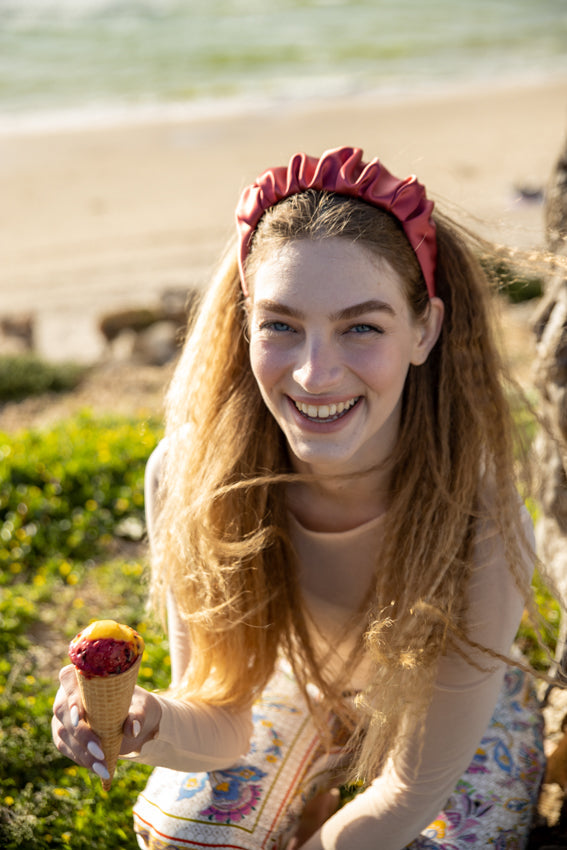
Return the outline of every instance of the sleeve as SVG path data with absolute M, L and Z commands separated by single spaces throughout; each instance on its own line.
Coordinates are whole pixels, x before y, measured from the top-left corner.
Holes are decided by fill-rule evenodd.
M 233 710 L 191 701 L 176 700 L 158 694 L 162 710 L 162 716 L 157 737 L 143 744 L 140 753 L 130 753 L 125 757 L 132 761 L 188 772 L 206 772 L 226 768 L 234 764 L 248 750 L 253 728 L 251 710 L 237 712 Z
M 170 587 L 167 594 L 167 617 L 169 648 L 171 661 L 172 683 L 174 687 L 179 683 L 190 659 L 190 643 L 187 629 L 179 613 L 176 603 L 174 590 Z M 150 553 L 154 545 L 159 513 L 160 478 L 167 449 L 167 440 L 162 440 L 151 455 L 146 466 L 144 488 L 146 522 L 150 547 Z
M 125 758 L 136 762 L 190 772 L 201 772 L 228 767 L 247 751 L 253 728 L 251 710 L 238 711 L 209 705 L 196 701 L 186 701 L 156 694 L 163 711 L 157 736 L 143 745 L 140 752 L 129 753 Z M 168 632 L 172 672 L 172 684 L 177 685 L 190 659 L 189 637 L 185 624 L 179 614 L 173 589 L 169 589 L 167 600 Z M 160 473 L 166 449 L 165 439 L 159 445 L 151 456 L 146 467 L 145 484 L 146 517 L 150 547 L 153 543 L 159 511 L 159 487 Z
M 328 820 L 304 846 L 303 850 L 388 850 L 400 850 L 413 840 L 442 810 L 457 781 L 469 765 L 490 720 L 501 688 L 505 665 L 479 653 L 475 659 L 485 668 L 483 672 L 469 664 L 453 651 L 441 659 L 432 700 L 426 717 L 421 758 L 417 739 L 410 740 L 401 755 L 389 760 L 382 774 L 372 782 L 366 790 Z M 506 565 L 501 539 L 487 528 L 477 538 L 475 552 L 475 568 L 467 591 L 470 635 L 484 646 L 504 654 L 509 652 L 522 615 L 524 601 Z M 524 526 L 529 542 L 533 543 L 533 533 L 528 514 L 524 511 Z M 526 573 L 531 575 L 533 565 L 526 560 Z

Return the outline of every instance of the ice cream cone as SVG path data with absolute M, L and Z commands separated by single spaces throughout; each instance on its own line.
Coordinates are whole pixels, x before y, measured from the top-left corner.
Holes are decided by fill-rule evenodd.
M 88 679 L 77 670 L 77 677 L 89 725 L 100 739 L 110 777 L 106 780 L 101 780 L 104 790 L 110 789 L 117 762 L 123 736 L 122 727 L 127 716 L 138 675 L 141 658 L 141 654 L 129 669 L 125 672 L 102 677 L 96 676 Z

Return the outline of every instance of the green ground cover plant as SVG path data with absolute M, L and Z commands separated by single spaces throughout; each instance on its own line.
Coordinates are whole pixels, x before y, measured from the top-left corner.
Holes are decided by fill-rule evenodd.
M 166 687 L 169 680 L 168 646 L 161 628 L 148 620 L 145 609 L 147 570 L 144 543 L 139 541 L 143 524 L 143 475 L 145 463 L 160 435 L 160 427 L 153 422 L 95 418 L 85 413 L 45 431 L 29 431 L 14 435 L 0 434 L 0 846 L 6 850 L 63 847 L 100 849 L 137 847 L 131 827 L 131 806 L 150 773 L 149 767 L 120 763 L 110 793 L 103 792 L 98 778 L 58 754 L 51 741 L 50 721 L 59 668 L 68 661 L 66 654 L 69 639 L 93 618 L 112 617 L 131 624 L 143 634 L 147 647 L 141 666 L 139 682 L 150 689 Z
M 493 259 L 481 258 L 481 264 L 491 280 L 495 290 L 499 295 L 505 298 L 512 304 L 516 304 L 542 297 L 545 287 L 543 276 L 532 275 L 527 275 L 523 269 L 518 269 L 510 262 L 504 259 Z
M 32 430 L 13 435 L 0 434 L 0 846 L 6 850 L 61 848 L 100 850 L 137 848 L 131 824 L 131 808 L 152 768 L 120 762 L 111 791 L 103 792 L 98 778 L 60 755 L 52 744 L 50 726 L 52 704 L 57 687 L 57 671 L 67 660 L 67 644 L 76 632 L 94 618 L 113 617 L 139 629 L 146 643 L 139 682 L 150 689 L 167 687 L 170 671 L 167 642 L 161 626 L 149 620 L 146 610 L 148 568 L 143 538 L 143 478 L 145 463 L 162 432 L 155 421 L 94 417 L 86 412 L 45 430 Z M 557 633 L 558 609 L 539 580 L 535 587 L 540 609 L 549 626 L 546 639 L 552 652 Z M 520 644 L 537 666 L 544 667 L 546 660 L 527 621 L 520 629 Z
M 62 392 L 74 389 L 80 382 L 86 371 L 86 367 L 73 363 L 48 363 L 31 354 L 24 355 L 0 355 L 0 402 L 18 400 L 22 398 L 47 392 Z

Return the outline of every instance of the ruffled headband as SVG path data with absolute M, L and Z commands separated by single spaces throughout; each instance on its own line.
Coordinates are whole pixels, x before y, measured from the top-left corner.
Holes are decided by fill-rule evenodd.
M 400 222 L 419 262 L 430 298 L 435 296 L 435 271 L 437 248 L 435 225 L 431 217 L 434 203 L 426 198 L 425 189 L 413 175 L 401 180 L 390 174 L 376 158 L 367 163 L 362 162 L 363 151 L 358 148 L 342 147 L 326 151 L 319 159 L 300 153 L 294 155 L 287 166 L 268 169 L 243 191 L 236 209 L 236 217 L 239 240 L 239 269 L 244 294 L 248 295 L 244 275 L 244 266 L 253 234 L 264 212 L 284 198 L 310 189 L 323 190 L 357 198 L 389 212 Z

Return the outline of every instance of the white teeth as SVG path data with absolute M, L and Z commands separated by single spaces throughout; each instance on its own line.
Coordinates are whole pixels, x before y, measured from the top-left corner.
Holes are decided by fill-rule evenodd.
M 318 406 L 295 402 L 297 408 L 305 415 L 313 419 L 327 419 L 339 415 L 348 410 L 357 402 L 358 398 L 356 397 L 345 402 L 341 402 L 337 404 L 324 405 Z

